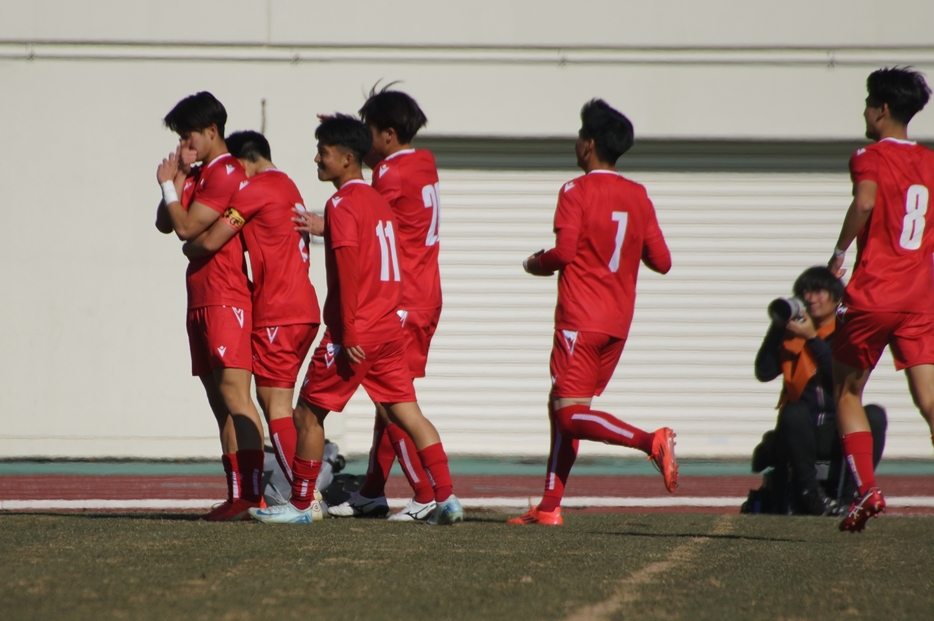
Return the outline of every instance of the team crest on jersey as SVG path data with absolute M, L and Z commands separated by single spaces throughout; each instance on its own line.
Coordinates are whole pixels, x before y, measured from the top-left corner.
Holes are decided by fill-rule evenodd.
M 244 326 L 244 310 L 233 307 L 231 308 L 241 328 L 245 327 Z
M 226 346 L 219 346 L 217 349 L 222 359 L 225 355 L 227 348 Z
M 401 310 L 397 310 L 397 315 L 399 316 L 401 324 L 404 328 L 407 318 L 408 312 L 409 311 L 400 309 Z
M 332 201 L 332 205 L 336 208 L 338 205 L 343 199 L 343 197 L 338 197 L 336 196 L 331 199 Z
M 578 331 L 562 330 L 562 335 L 564 339 L 565 343 L 570 355 L 573 355 L 576 342 L 578 335 Z
M 247 186 L 249 185 L 249 181 L 241 181 L 239 185 L 239 190 L 241 190 Z
M 379 176 L 381 177 L 385 175 L 389 170 L 389 167 L 386 165 L 381 165 L 379 171 Z
M 234 172 L 235 168 L 233 165 L 227 164 L 226 167 L 226 171 L 228 175 Z
M 266 330 L 268 339 L 270 344 L 273 344 L 278 332 L 279 328 L 278 326 L 273 328 L 267 327 Z
M 327 343 L 326 350 L 324 356 L 326 367 L 330 368 L 334 362 L 341 348 L 341 345 L 332 343 Z
M 193 186 L 194 182 L 191 180 L 186 180 L 185 184 L 184 185 L 183 192 L 188 190 Z
M 564 191 L 565 193 L 569 191 L 575 187 L 575 185 L 573 181 L 566 183 L 564 187 Z

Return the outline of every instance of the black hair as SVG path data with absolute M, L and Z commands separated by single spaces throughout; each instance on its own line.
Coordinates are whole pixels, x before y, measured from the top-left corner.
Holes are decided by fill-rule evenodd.
M 187 97 L 178 102 L 172 110 L 164 117 L 164 125 L 180 135 L 192 132 L 200 132 L 212 125 L 216 126 L 220 136 L 223 137 L 227 116 L 226 108 L 208 91 L 203 91 Z
M 634 140 L 634 132 L 632 124 L 626 116 L 611 107 L 601 99 L 592 99 L 583 106 L 580 113 L 582 125 L 579 136 L 585 140 L 593 140 L 598 158 L 603 162 L 614 164 L 620 156 L 632 147 Z
M 229 151 L 235 158 L 244 159 L 255 163 L 261 158 L 271 161 L 271 155 L 269 143 L 265 137 L 259 132 L 247 130 L 235 132 L 226 137 L 226 144 Z
M 375 84 L 371 90 L 368 98 L 359 111 L 360 117 L 366 124 L 375 126 L 378 130 L 382 131 L 390 128 L 394 129 L 401 144 L 409 144 L 420 129 L 427 124 L 427 119 L 424 113 L 413 98 L 407 94 L 400 91 L 389 90 L 396 82 L 387 85 L 377 92 Z
M 321 143 L 328 146 L 336 146 L 353 153 L 358 163 L 362 165 L 363 159 L 369 152 L 372 146 L 372 133 L 365 123 L 352 116 L 343 114 L 335 114 L 324 119 L 317 128 L 315 132 L 315 138 Z
M 838 278 L 825 266 L 818 265 L 806 269 L 796 280 L 793 287 L 793 291 L 795 296 L 803 299 L 805 292 L 825 290 L 829 292 L 832 298 L 836 301 L 842 299 L 844 291 L 844 286 L 842 281 Z
M 914 115 L 925 107 L 930 98 L 931 92 L 922 74 L 907 67 L 885 68 L 872 72 L 867 79 L 867 88 L 868 94 L 867 105 L 879 107 L 887 103 L 892 119 L 906 126 Z

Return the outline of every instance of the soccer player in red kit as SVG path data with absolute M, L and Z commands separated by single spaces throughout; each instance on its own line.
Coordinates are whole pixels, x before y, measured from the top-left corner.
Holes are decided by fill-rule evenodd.
M 876 142 L 856 151 L 849 162 L 854 198 L 846 214 L 829 267 L 838 277 L 843 275 L 844 254 L 854 239 L 858 242 L 854 271 L 843 296 L 841 322 L 833 346 L 835 396 L 843 450 L 859 489 L 860 498 L 853 502 L 839 529 L 854 532 L 864 530 L 867 520 L 885 510 L 885 501 L 875 482 L 873 467 L 873 439 L 862 402 L 863 390 L 886 345 L 890 346 L 897 370 L 905 369 L 912 398 L 934 434 L 934 210 L 929 210 L 930 195 L 934 188 L 934 152 L 907 139 L 907 124 L 927 104 L 931 92 L 922 75 L 902 67 L 875 71 L 868 77 L 865 113 L 866 137 Z
M 252 359 L 250 343 L 251 317 L 251 300 L 242 246 L 238 237 L 211 256 L 191 259 L 186 275 L 188 299 L 188 330 L 192 362 L 192 373 L 201 379 L 219 427 L 223 454 L 222 459 L 228 484 L 228 500 L 203 517 L 212 520 L 243 520 L 249 508 L 259 506 L 264 456 L 262 425 L 250 395 Z M 164 118 L 165 125 L 180 135 L 179 148 L 159 165 L 157 176 L 163 191 L 163 200 L 157 212 L 156 226 L 163 233 L 175 232 L 181 240 L 191 240 L 206 230 L 229 208 L 232 197 L 246 177 L 239 162 L 228 153 L 223 136 L 227 115 L 223 106 L 211 93 L 201 92 L 181 100 Z M 179 156 L 194 151 L 194 160 L 203 162 L 195 167 L 180 166 Z
M 671 257 L 644 187 L 617 174 L 615 161 L 633 145 L 633 128 L 627 117 L 596 98 L 583 106 L 581 116 L 582 125 L 576 145 L 577 165 L 587 173 L 565 184 L 560 191 L 555 218 L 556 248 L 527 257 L 523 267 L 532 275 L 549 276 L 559 270 L 558 299 L 555 315 L 555 333 L 550 365 L 552 380 L 549 407 L 552 440 L 543 497 L 538 506 L 507 522 L 511 524 L 562 525 L 561 504 L 566 482 L 577 455 L 579 439 L 591 440 L 643 450 L 663 474 L 665 486 L 672 493 L 677 485 L 677 465 L 674 453 L 674 433 L 667 426 L 649 434 L 607 413 L 591 409 L 592 398 L 601 394 L 610 380 L 627 338 L 633 314 L 636 283 L 640 261 L 656 272 L 667 273 L 671 266 Z
M 253 277 L 252 300 L 253 315 L 252 332 L 253 369 L 257 396 L 266 418 L 277 461 L 291 484 L 291 467 L 295 451 L 296 433 L 292 416 L 292 404 L 296 378 L 320 325 L 320 314 L 315 290 L 308 277 L 309 252 L 307 235 L 297 232 L 292 221 L 293 210 L 304 211 L 304 202 L 293 181 L 273 165 L 269 143 L 262 134 L 250 130 L 230 134 L 226 140 L 229 151 L 243 166 L 247 179 L 240 184 L 223 216 L 209 229 L 184 246 L 186 256 L 209 256 L 242 235 L 251 264 Z
M 395 232 L 403 289 L 400 310 L 405 338 L 407 364 L 413 378 L 424 378 L 429 347 L 440 318 L 442 301 L 439 265 L 439 182 L 434 158 L 428 150 L 411 148 L 412 139 L 427 122 L 427 118 L 414 99 L 405 93 L 391 90 L 390 85 L 378 92 L 374 88 L 359 114 L 373 134 L 373 146 L 364 161 L 373 171 L 372 186 L 390 203 L 398 228 Z M 413 441 L 400 427 L 389 420 L 384 408 L 378 404 L 366 484 L 347 501 L 329 509 L 330 515 L 338 517 L 380 517 L 388 511 L 384 488 L 393 462 L 396 457 L 415 495 L 403 510 L 391 516 L 390 520 L 411 521 L 426 520 L 435 508 L 433 489 L 418 459 Z
M 417 404 L 412 378 L 406 363 L 405 342 L 398 313 L 402 287 L 395 233 L 397 224 L 387 201 L 363 180 L 361 166 L 372 145 L 372 134 L 365 124 L 347 115 L 337 115 L 324 119 L 317 129 L 319 180 L 332 182 L 338 191 L 326 202 L 324 235 L 328 293 L 323 312 L 327 330 L 312 357 L 294 414 L 298 437 L 293 469 L 292 497 L 289 503 L 265 509 L 251 509 L 250 514 L 260 522 L 305 523 L 312 522 L 311 503 L 324 449 L 324 419 L 330 411 L 341 411 L 361 384 L 374 402 L 383 405 L 391 421 L 397 424 L 413 438 L 421 464 L 430 475 L 437 505 L 428 522 L 432 524 L 449 524 L 463 520 L 463 511 L 453 491 L 446 455 L 435 427 L 423 416 Z

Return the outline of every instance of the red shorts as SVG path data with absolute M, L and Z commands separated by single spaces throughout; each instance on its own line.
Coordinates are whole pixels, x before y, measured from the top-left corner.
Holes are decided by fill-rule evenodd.
M 254 328 L 252 332 L 253 372 L 257 386 L 277 388 L 293 389 L 302 364 L 317 333 L 318 324 L 289 324 L 289 325 Z
M 564 330 L 556 330 L 550 364 L 552 379 L 551 398 L 588 398 L 600 395 L 609 382 L 621 356 L 626 340 L 600 333 Z
M 405 341 L 401 339 L 378 345 L 362 346 L 367 358 L 359 364 L 351 364 L 341 349 L 340 345 L 333 343 L 327 330 L 312 357 L 300 394 L 301 398 L 310 403 L 331 411 L 341 412 L 361 384 L 375 403 L 401 403 L 417 401 L 411 374 L 406 364 Z
M 838 324 L 834 338 L 832 353 L 833 360 L 858 369 L 870 369 L 876 366 L 886 345 L 890 346 L 896 369 L 901 370 L 922 364 L 934 364 L 934 314 L 861 311 L 847 308 Z
M 208 306 L 188 310 L 187 323 L 192 365 L 192 375 L 199 376 L 206 375 L 219 368 L 227 368 L 252 369 L 252 354 L 250 342 L 250 334 L 252 327 L 251 310 L 228 306 Z
M 407 364 L 413 378 L 423 378 L 425 374 L 430 343 L 439 323 L 441 307 L 430 310 L 420 310 L 398 311 L 403 314 L 403 331 L 405 340 Z

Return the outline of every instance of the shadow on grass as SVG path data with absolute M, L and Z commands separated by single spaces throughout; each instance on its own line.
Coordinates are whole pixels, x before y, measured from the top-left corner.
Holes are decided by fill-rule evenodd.
M 805 543 L 811 541 L 803 539 L 795 539 L 776 537 L 765 537 L 729 534 L 687 533 L 670 533 L 666 534 L 660 533 L 630 532 L 611 532 L 589 531 L 588 534 L 595 535 L 607 535 L 625 537 L 692 539 L 702 538 L 722 540 L 756 541 L 771 542 L 794 543 Z

